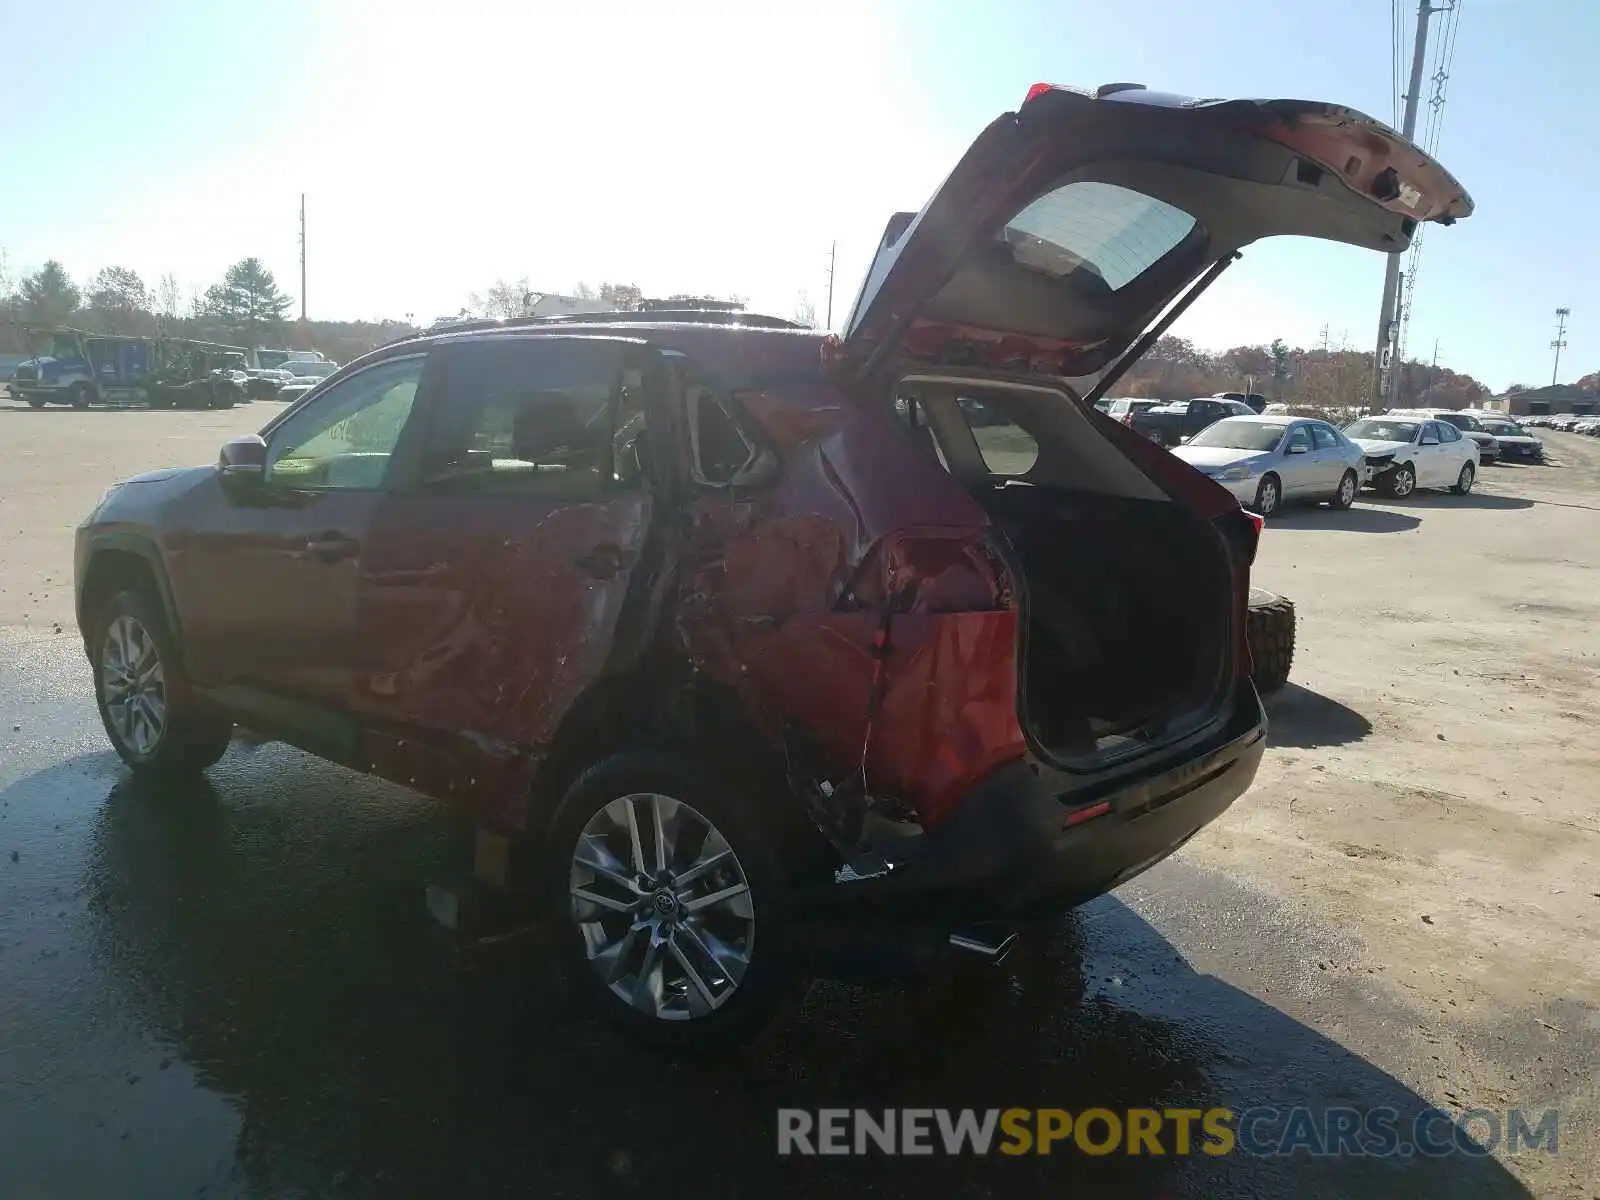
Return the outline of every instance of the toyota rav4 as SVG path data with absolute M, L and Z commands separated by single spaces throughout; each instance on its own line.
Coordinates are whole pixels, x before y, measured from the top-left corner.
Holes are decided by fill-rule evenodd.
M 1092 407 L 1094 401 L 1245 245 L 1267 235 L 1310 235 L 1397 254 L 1423 220 L 1454 221 L 1472 205 L 1452 176 L 1382 124 L 1345 108 L 1299 101 L 1192 101 L 1118 84 L 1093 93 L 1041 85 L 984 131 L 921 212 L 893 217 L 840 337 L 737 314 L 657 312 L 460 325 L 387 345 L 342 368 L 254 435 L 227 443 L 216 466 L 148 473 L 110 490 L 77 533 L 77 611 L 104 726 L 116 750 L 137 773 L 199 772 L 223 755 L 235 724 L 469 807 L 485 830 L 525 852 L 574 972 L 599 1006 L 643 1039 L 688 1050 L 738 1043 L 759 1028 L 827 939 L 931 937 L 995 951 L 1004 937 L 976 927 L 1061 912 L 1145 871 L 1222 813 L 1252 782 L 1267 736 L 1247 649 L 1246 614 L 1259 525 L 1225 489 Z

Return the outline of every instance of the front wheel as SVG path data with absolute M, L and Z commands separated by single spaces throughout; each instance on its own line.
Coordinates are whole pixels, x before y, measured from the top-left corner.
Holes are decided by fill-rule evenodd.
M 726 789 L 682 760 L 656 752 L 621 753 L 591 768 L 572 786 L 553 820 L 547 847 L 546 883 L 559 938 L 571 971 L 598 1011 L 629 1036 L 653 1048 L 687 1056 L 727 1053 L 754 1038 L 770 1023 L 798 980 L 785 932 L 785 883 L 759 798 Z
M 41 398 L 29 397 L 27 402 L 30 407 L 36 409 L 41 409 L 45 407 L 46 401 Z
M 1336 510 L 1348 510 L 1353 506 L 1359 487 L 1357 476 L 1353 470 L 1347 470 L 1342 477 L 1335 495 L 1330 501 L 1330 507 Z
M 1274 515 L 1281 506 L 1281 485 L 1276 475 L 1268 474 L 1260 480 L 1253 506 L 1254 510 L 1264 518 Z
M 1455 494 L 1462 495 L 1468 494 L 1472 490 L 1475 480 L 1475 468 L 1470 462 L 1463 464 L 1457 480 L 1451 489 Z
M 94 397 L 93 390 L 86 384 L 80 383 L 73 386 L 69 392 L 69 401 L 74 409 L 87 409 Z
M 232 726 L 222 716 L 204 710 L 189 691 L 175 643 L 160 605 L 146 592 L 130 590 L 116 594 L 99 610 L 89 642 L 97 704 L 105 730 L 117 754 L 137 773 L 153 775 L 196 775 L 220 759 L 228 747 Z
M 1409 464 L 1401 464 L 1393 469 L 1384 482 L 1384 489 L 1390 497 L 1400 499 L 1410 496 L 1416 489 L 1416 477 L 1414 468 Z

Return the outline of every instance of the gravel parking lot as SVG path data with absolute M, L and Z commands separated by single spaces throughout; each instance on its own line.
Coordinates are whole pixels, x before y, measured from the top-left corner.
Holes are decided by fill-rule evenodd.
M 455 844 L 429 805 L 278 747 L 236 747 L 214 773 L 214 793 L 158 798 L 130 795 L 99 731 L 72 617 L 71 532 L 109 483 L 144 468 L 211 460 L 226 437 L 258 428 L 278 406 L 260 403 L 222 412 L 0 409 L 0 769 L 0 971 L 13 983 L 0 994 L 0 1196 L 525 1194 L 697 1189 L 708 1195 L 853 1187 L 889 1196 L 943 1182 L 940 1194 L 1061 1194 L 1086 1160 L 1038 1161 L 1008 1181 L 965 1169 L 950 1176 L 856 1163 L 775 1170 L 770 1108 L 777 1103 L 1102 1104 L 1176 1103 L 1191 1091 L 1258 1101 L 1561 1110 L 1561 1151 L 1392 1173 L 1392 1164 L 1107 1164 L 1094 1177 L 1126 1194 L 1600 1196 L 1600 738 L 1600 440 L 1544 431 L 1549 465 L 1486 468 L 1474 494 L 1420 493 L 1404 503 L 1363 497 L 1350 512 L 1290 508 L 1265 531 L 1256 581 L 1295 600 L 1301 620 L 1293 683 L 1271 703 L 1272 746 L 1253 790 L 1173 860 L 1065 924 L 1077 1003 L 1019 982 L 1012 1016 L 985 1014 L 961 1061 L 935 1063 L 900 1009 L 837 992 L 814 996 L 794 1035 L 741 1076 L 645 1065 L 596 1028 L 546 1034 L 572 1014 L 525 995 L 540 984 L 536 948 L 441 949 L 423 914 L 422 886 Z M 511 1024 L 530 1039 L 509 1050 L 483 1032 Z

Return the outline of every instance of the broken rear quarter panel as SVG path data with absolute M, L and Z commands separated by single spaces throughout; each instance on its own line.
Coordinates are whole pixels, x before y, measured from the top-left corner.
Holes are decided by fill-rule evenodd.
M 989 518 L 938 466 L 921 456 L 886 415 L 849 400 L 824 381 L 796 381 L 789 387 L 735 391 L 735 400 L 783 453 L 784 469 L 776 483 L 752 494 L 706 493 L 695 503 L 690 543 L 681 575 L 676 626 L 696 667 L 740 694 L 765 730 L 776 739 L 786 718 L 799 722 L 825 754 L 827 769 L 843 774 L 856 768 L 866 750 L 869 785 L 911 802 L 929 823 L 941 817 L 978 776 L 1027 749 L 1016 716 L 1016 614 L 989 583 L 960 583 L 949 553 L 918 553 L 912 544 L 893 553 L 872 553 L 895 535 L 911 534 L 927 543 L 970 545 L 984 537 Z M 935 579 L 946 602 L 977 607 L 971 611 L 913 611 L 893 619 L 880 682 L 874 650 L 890 606 Z M 881 704 L 867 745 L 869 705 L 876 690 Z

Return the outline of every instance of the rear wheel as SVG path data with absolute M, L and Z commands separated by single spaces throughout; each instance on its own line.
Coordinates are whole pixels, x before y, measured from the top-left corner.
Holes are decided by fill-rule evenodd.
M 1341 479 L 1337 490 L 1334 496 L 1330 501 L 1330 507 L 1336 510 L 1347 510 L 1353 506 L 1359 487 L 1357 476 L 1353 470 L 1347 470 Z
M 41 398 L 29 397 L 27 402 L 31 408 L 38 409 L 42 409 L 47 402 Z
M 1252 588 L 1250 592 L 1248 615 L 1248 634 L 1253 666 L 1252 679 L 1259 693 L 1265 696 L 1281 689 L 1288 681 L 1294 653 L 1296 620 L 1295 607 L 1292 601 L 1262 589 Z
M 777 855 L 775 830 L 763 827 L 759 797 L 735 794 L 682 760 L 658 752 L 634 751 L 612 757 L 585 772 L 569 790 L 553 821 L 547 848 L 546 880 L 553 917 L 570 971 L 597 1011 L 626 1034 L 654 1048 L 690 1057 L 725 1053 L 752 1039 L 769 1024 L 799 981 L 785 934 L 785 878 Z
M 1471 491 L 1475 481 L 1475 468 L 1470 462 L 1463 464 L 1457 480 L 1450 490 L 1459 495 L 1465 495 Z
M 97 704 L 102 722 L 116 752 L 137 773 L 153 775 L 196 775 L 220 759 L 230 742 L 232 723 L 203 707 L 191 693 L 183 674 L 175 641 L 159 604 L 146 592 L 131 590 L 115 594 L 100 610 L 92 628 L 90 644 Z
M 1270 473 L 1263 477 L 1259 484 L 1253 506 L 1254 510 L 1262 516 L 1267 517 L 1274 515 L 1281 506 L 1281 485 L 1277 476 Z

